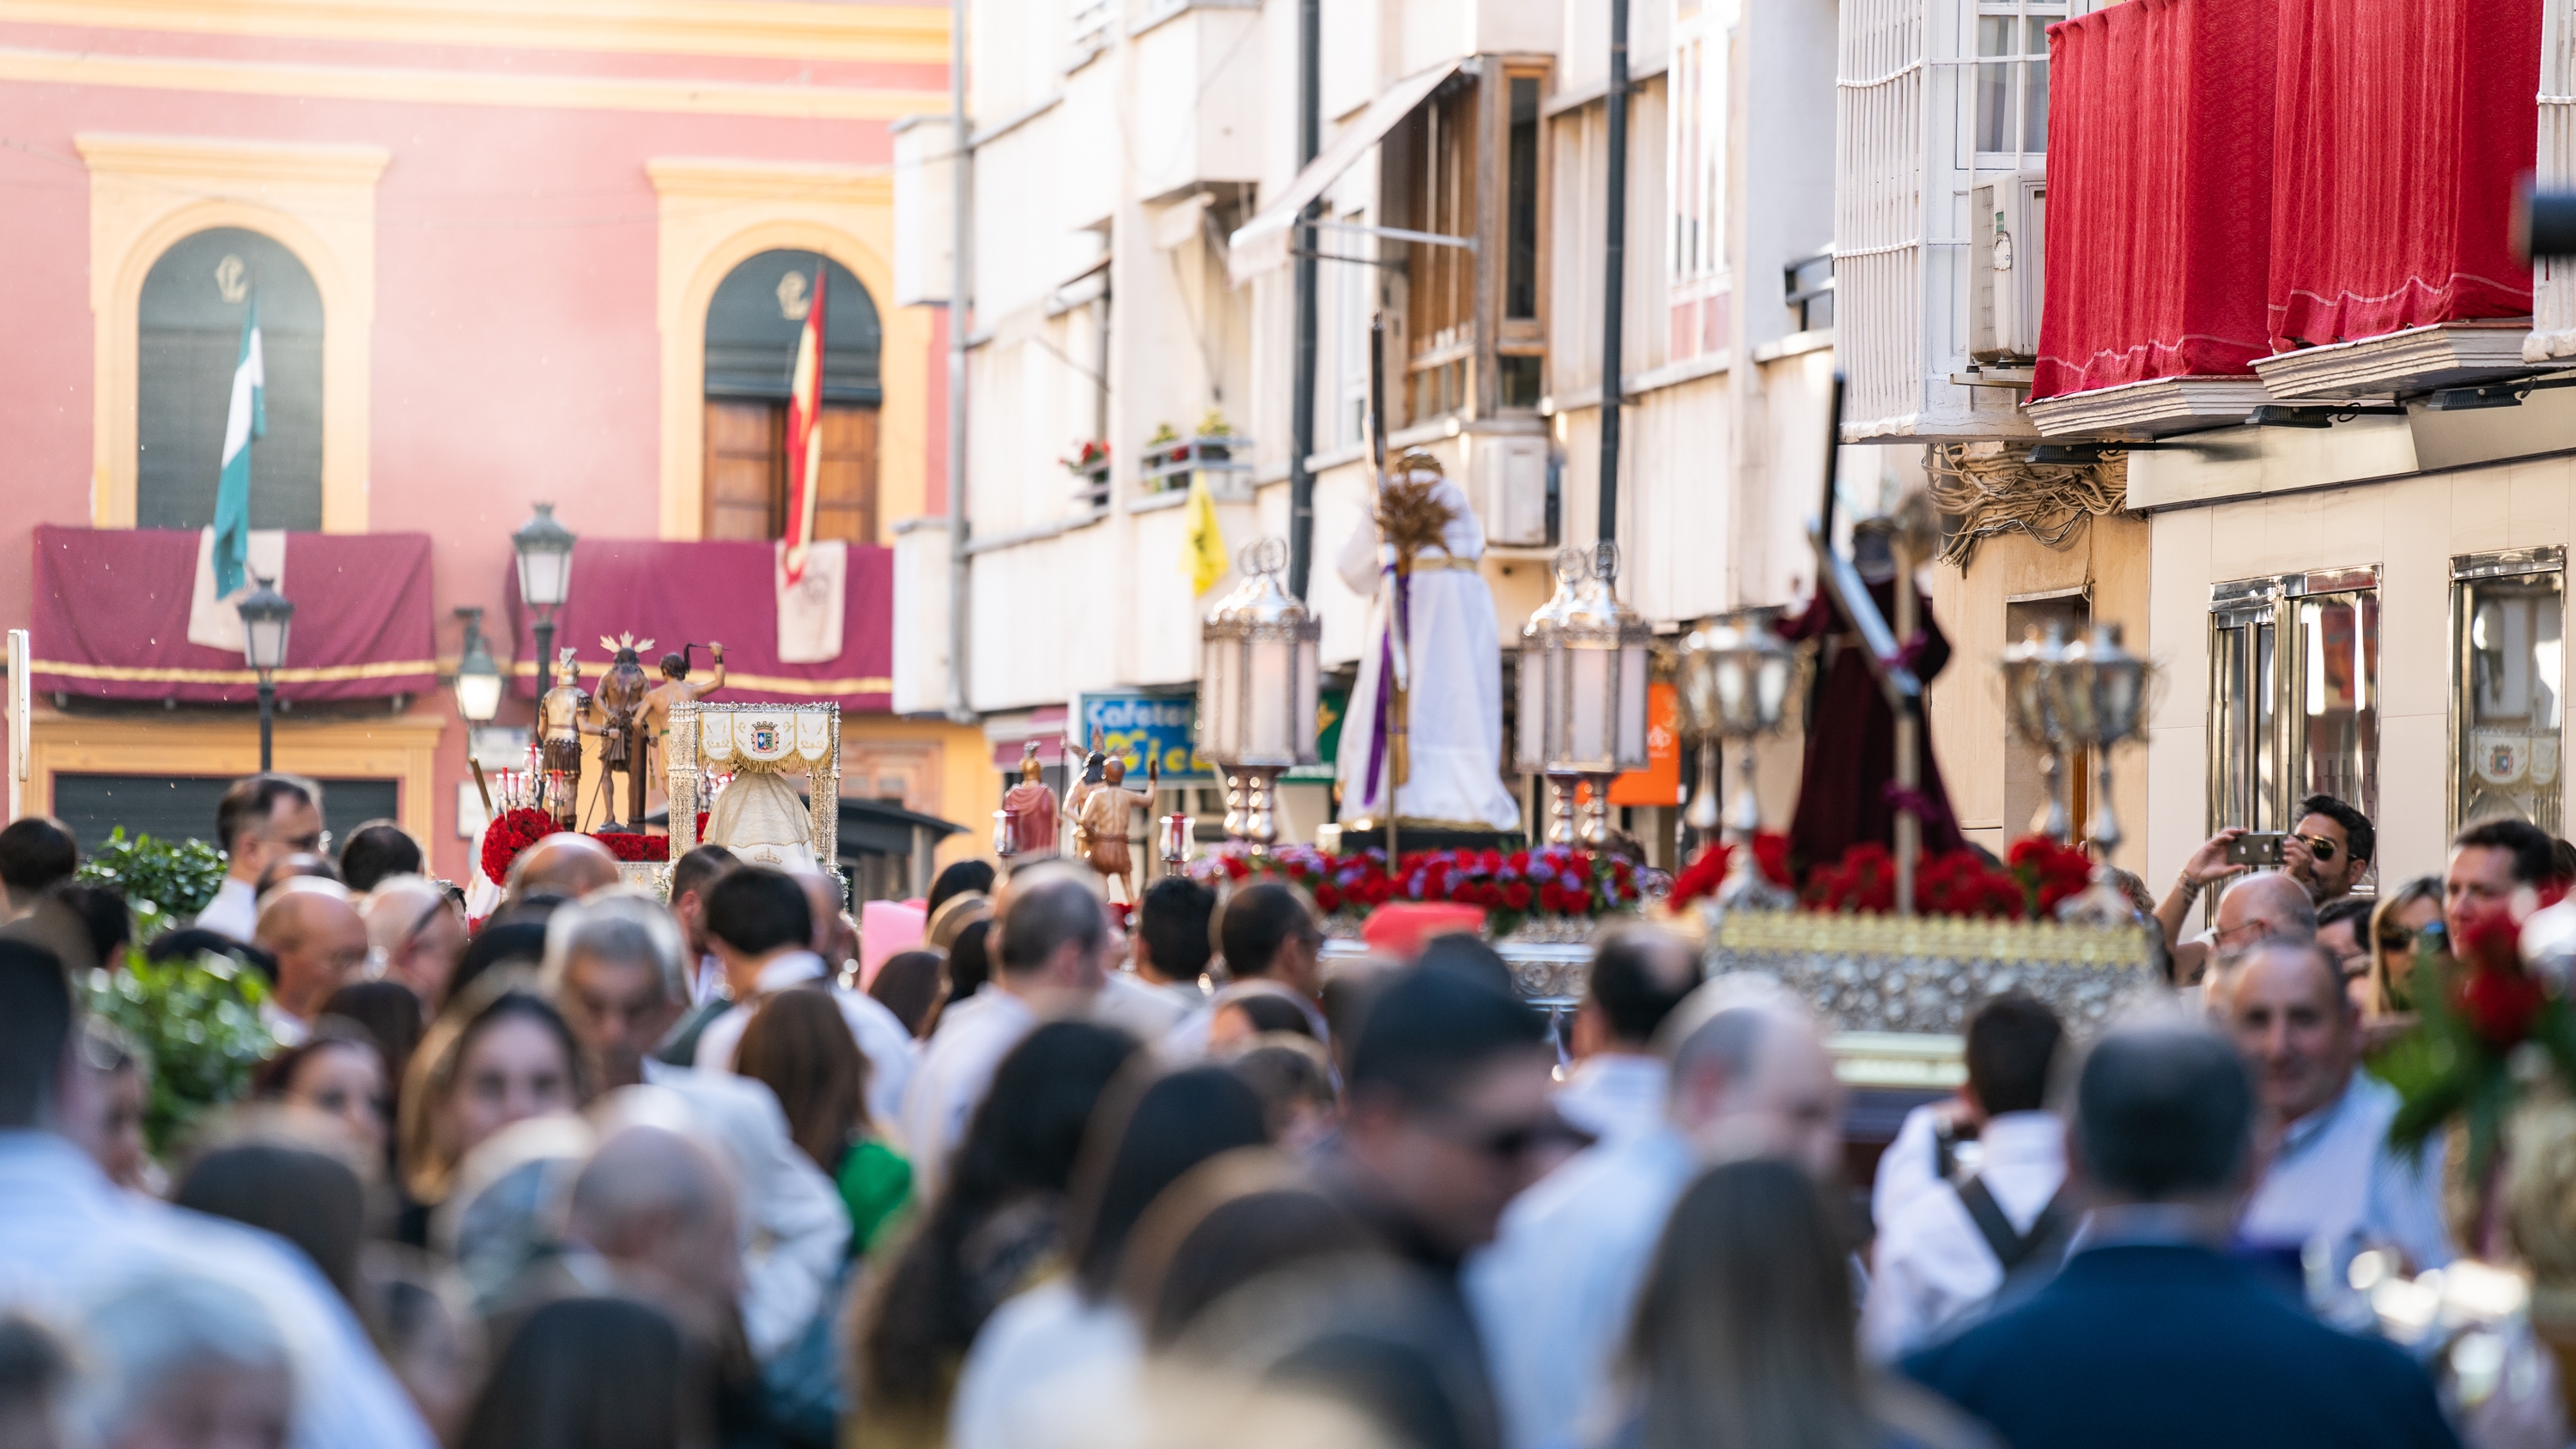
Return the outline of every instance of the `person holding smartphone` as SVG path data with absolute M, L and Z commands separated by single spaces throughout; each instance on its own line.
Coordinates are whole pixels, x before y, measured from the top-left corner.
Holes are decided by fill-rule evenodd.
M 2180 935 L 2193 903 L 2207 887 L 2257 869 L 2278 869 L 2306 890 L 2314 907 L 2348 896 L 2366 874 L 2375 855 L 2375 830 L 2367 816 L 2332 795 L 2316 794 L 2302 801 L 2295 830 L 2284 833 L 2251 832 L 2238 826 L 2219 830 L 2188 858 L 2154 914 L 2175 959 L 2176 981 L 2187 982 L 2197 977 L 2213 946 L 2208 930 L 2187 941 Z

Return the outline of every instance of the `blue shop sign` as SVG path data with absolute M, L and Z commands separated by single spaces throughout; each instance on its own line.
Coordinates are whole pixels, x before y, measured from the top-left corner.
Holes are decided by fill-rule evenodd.
M 1107 753 L 1124 761 L 1128 788 L 1142 788 L 1149 756 L 1158 762 L 1162 782 L 1211 779 L 1213 771 L 1194 754 L 1195 697 L 1121 693 L 1077 696 L 1072 714 L 1074 728 L 1069 731 L 1087 749 L 1096 735 Z

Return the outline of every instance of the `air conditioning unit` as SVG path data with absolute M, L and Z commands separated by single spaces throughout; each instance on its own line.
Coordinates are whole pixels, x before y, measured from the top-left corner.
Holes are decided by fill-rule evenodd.
M 1970 356 L 1984 364 L 2036 358 L 2044 284 L 2046 173 L 2021 172 L 1976 183 L 1969 192 Z
M 1547 542 L 1548 520 L 1547 480 L 1549 444 L 1545 433 L 1533 434 L 1473 434 L 1470 474 L 1472 499 L 1489 544 L 1508 546 L 1541 546 Z

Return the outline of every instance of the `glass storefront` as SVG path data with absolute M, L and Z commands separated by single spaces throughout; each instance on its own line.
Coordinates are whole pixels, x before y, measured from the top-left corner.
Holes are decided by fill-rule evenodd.
M 2321 571 L 2224 583 L 2213 587 L 2209 732 L 2210 826 L 2281 832 L 2295 825 L 2299 802 L 2315 794 L 2334 795 L 2376 819 L 2378 811 L 2380 605 L 2376 568 Z
M 2453 659 L 2451 827 L 2506 814 L 2530 821 L 2553 835 L 2561 834 L 2560 748 L 2563 711 L 2564 548 L 2550 547 L 2454 557 L 2451 566 Z

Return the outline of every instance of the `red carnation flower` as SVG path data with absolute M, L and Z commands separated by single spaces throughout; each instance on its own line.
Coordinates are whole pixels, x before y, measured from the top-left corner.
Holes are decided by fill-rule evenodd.
M 1516 881 L 1502 887 L 1502 896 L 1504 904 L 1513 911 L 1527 911 L 1531 905 L 1533 893 L 1531 887 L 1524 881 Z
M 2454 993 L 2454 1005 L 2480 1037 L 2499 1050 L 2507 1049 L 2527 1039 L 2544 1001 L 2541 983 L 2519 967 L 2501 968 L 2482 964 L 2471 969 Z

